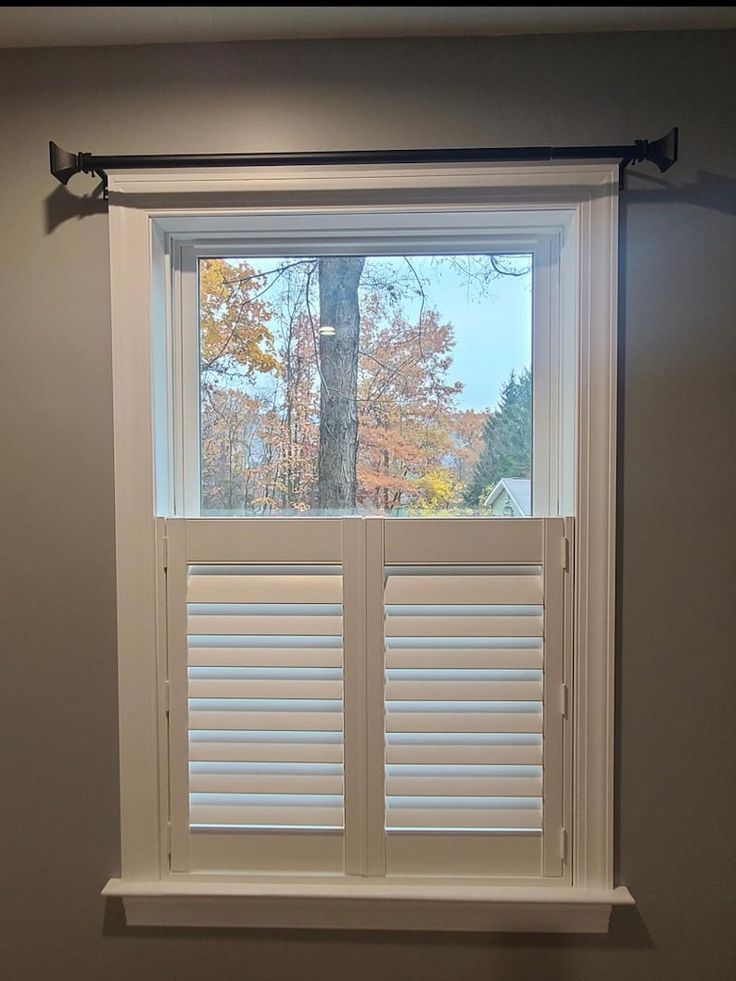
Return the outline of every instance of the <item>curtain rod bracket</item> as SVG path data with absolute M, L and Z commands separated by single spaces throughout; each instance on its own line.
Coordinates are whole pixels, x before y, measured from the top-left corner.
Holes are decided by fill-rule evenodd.
M 637 140 L 631 145 L 609 145 L 565 147 L 469 148 L 294 152 L 278 153 L 166 155 L 122 155 L 116 156 L 96 155 L 89 152 L 70 153 L 51 141 L 49 145 L 51 174 L 64 186 L 77 173 L 96 174 L 103 182 L 103 199 L 108 197 L 107 171 L 117 169 L 164 169 L 237 166 L 311 166 L 337 164 L 349 165 L 362 164 L 519 162 L 597 159 L 618 159 L 620 163 L 620 187 L 623 188 L 623 175 L 627 166 L 645 162 L 653 163 L 663 174 L 678 160 L 678 128 L 653 141 Z
M 106 171 L 101 169 L 96 169 L 93 173 L 101 179 L 102 195 L 102 199 L 105 201 L 109 200 L 109 196 L 108 175 Z

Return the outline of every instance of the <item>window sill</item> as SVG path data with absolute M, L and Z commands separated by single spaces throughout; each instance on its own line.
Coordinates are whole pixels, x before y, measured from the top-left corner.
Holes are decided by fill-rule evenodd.
M 634 899 L 625 887 L 598 890 L 567 887 L 529 886 L 496 886 L 480 884 L 434 884 L 351 881 L 233 882 L 211 879 L 130 882 L 112 878 L 102 891 L 105 897 L 122 897 L 128 926 L 294 928 L 508 932 L 607 933 L 612 906 L 633 906 Z

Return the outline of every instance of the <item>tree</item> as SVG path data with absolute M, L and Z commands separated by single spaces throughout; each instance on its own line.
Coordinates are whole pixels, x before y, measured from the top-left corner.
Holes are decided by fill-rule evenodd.
M 380 291 L 364 297 L 361 330 L 359 389 L 358 503 L 387 512 L 406 506 L 422 510 L 450 506 L 456 485 L 451 459 L 456 445 L 449 420 L 456 414 L 456 399 L 462 389 L 461 383 L 448 381 L 447 376 L 451 368 L 454 333 L 451 323 L 441 323 L 437 310 L 423 309 L 418 321 L 410 322 Z
M 210 259 L 200 264 L 200 358 L 202 374 L 209 377 L 237 374 L 251 379 L 258 372 L 273 372 L 280 368 L 273 351 L 273 336 L 267 325 L 272 316 L 267 306 L 260 298 L 264 288 L 264 281 L 246 261 L 233 266 L 222 259 Z
M 292 314 L 284 324 L 286 333 L 278 353 L 284 366 L 283 389 L 280 396 L 283 407 L 283 432 L 282 448 L 285 491 L 283 505 L 290 510 L 305 510 L 312 506 L 316 486 L 319 437 L 319 398 L 317 364 L 314 353 L 315 343 L 309 318 L 297 308 L 292 308 Z
M 502 389 L 498 407 L 488 418 L 483 429 L 483 446 L 471 479 L 464 493 L 465 502 L 472 507 L 481 503 L 499 480 L 505 477 L 518 478 L 529 478 L 531 474 L 531 421 L 532 397 L 531 372 L 525 369 L 517 376 L 513 371 Z
M 484 444 L 483 437 L 484 426 L 489 417 L 489 412 L 481 412 L 468 409 L 448 413 L 443 424 L 451 439 L 451 449 L 447 458 L 447 465 L 451 472 L 456 490 L 454 504 L 461 507 L 465 504 L 464 491 L 472 477 Z
M 382 512 L 455 511 L 476 503 L 490 479 L 487 473 L 469 501 L 463 489 L 487 461 L 490 446 L 503 441 L 485 413 L 458 409 L 463 383 L 453 380 L 454 327 L 427 303 L 426 281 L 410 256 L 391 259 L 340 256 L 285 259 L 256 268 L 245 261 L 205 259 L 200 266 L 202 453 L 203 505 L 209 510 L 284 511 L 375 509 Z M 480 296 L 498 276 L 523 274 L 514 266 L 497 268 L 496 257 L 448 256 L 434 259 L 438 277 L 445 268 L 467 280 L 467 288 Z M 524 377 L 512 377 L 496 415 L 504 423 L 503 405 L 508 401 L 510 414 Z
M 260 433 L 263 420 L 258 401 L 239 389 L 214 386 L 205 391 L 202 406 L 202 444 L 201 451 L 202 505 L 205 511 L 216 510 L 235 511 L 251 507 L 261 493 L 262 482 L 265 478 L 263 444 Z
M 360 330 L 359 285 L 365 262 L 365 257 L 345 256 L 319 259 L 320 342 L 319 347 L 321 389 L 320 406 L 320 429 L 318 467 L 318 508 L 330 510 L 354 509 L 356 500 L 356 466 L 358 438 L 357 384 Z M 330 334 L 324 328 L 333 328 Z

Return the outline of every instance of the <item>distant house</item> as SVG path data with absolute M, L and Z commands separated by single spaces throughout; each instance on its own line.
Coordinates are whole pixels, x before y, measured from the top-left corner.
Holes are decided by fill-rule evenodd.
M 484 506 L 492 516 L 507 517 L 526 517 L 531 515 L 531 480 L 519 478 L 502 478 L 495 486 L 484 502 Z

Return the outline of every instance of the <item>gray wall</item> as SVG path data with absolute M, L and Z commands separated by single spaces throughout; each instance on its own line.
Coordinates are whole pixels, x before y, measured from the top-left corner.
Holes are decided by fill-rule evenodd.
M 734 529 L 733 514 L 736 150 L 732 121 L 736 83 L 734 33 L 698 33 L 377 42 L 326 42 L 1 52 L 0 57 L 0 132 L 2 380 L 2 673 L 2 827 L 4 971 L 8 981 L 152 979 L 330 979 L 617 981 L 733 978 L 733 793 Z M 638 910 L 617 915 L 607 938 L 524 937 L 125 930 L 118 906 L 105 907 L 98 890 L 118 868 L 114 543 L 107 227 L 104 211 L 80 197 L 94 184 L 78 177 L 67 196 L 47 175 L 46 140 L 100 152 L 137 152 L 610 142 L 657 136 L 674 124 L 681 125 L 682 161 L 663 179 L 645 167 L 630 177 L 624 212 L 623 279 L 617 861 L 619 876 L 638 899 Z

